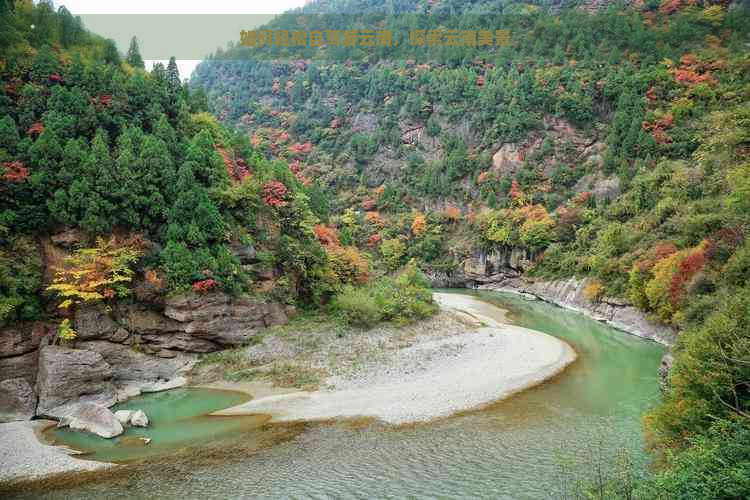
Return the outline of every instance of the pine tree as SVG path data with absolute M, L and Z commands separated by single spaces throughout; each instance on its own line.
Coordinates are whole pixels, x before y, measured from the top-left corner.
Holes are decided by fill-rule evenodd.
M 140 169 L 137 175 L 137 181 L 139 193 L 138 200 L 138 211 L 142 214 L 144 227 L 154 230 L 163 222 L 167 211 L 168 201 L 174 188 L 174 165 L 166 144 L 160 139 L 152 135 L 146 135 L 143 140 L 139 157 L 139 163 Z
M 181 89 L 181 82 L 178 67 L 176 63 L 175 57 L 174 56 L 170 58 L 166 71 L 167 73 L 167 81 L 171 97 L 172 96 L 177 96 Z
M 226 170 L 221 159 L 214 149 L 214 141 L 209 130 L 205 129 L 196 134 L 189 146 L 185 160 L 195 162 L 194 172 L 195 178 L 205 186 L 217 185 L 228 181 Z
M 177 134 L 170 124 L 165 114 L 161 114 L 153 128 L 154 135 L 160 139 L 166 144 L 173 159 L 178 162 L 180 161 L 181 148 L 177 138 Z
M 121 61 L 120 56 L 115 43 L 112 39 L 105 40 L 104 48 L 103 59 L 105 63 L 119 66 Z
M 140 227 L 140 218 L 138 212 L 138 189 L 135 173 L 138 167 L 137 144 L 142 133 L 137 129 L 132 127 L 125 130 L 118 138 L 117 151 L 115 159 L 115 169 L 117 182 L 112 194 L 116 201 L 117 209 L 116 216 L 118 223 L 128 226 Z
M 193 113 L 206 112 L 208 111 L 208 100 L 206 95 L 202 87 L 198 86 L 195 90 L 190 93 L 189 100 L 190 109 Z
M 60 64 L 57 56 L 50 46 L 46 45 L 41 48 L 34 59 L 30 73 L 32 80 L 37 83 L 41 83 L 48 82 L 51 75 L 60 73 Z
M 16 146 L 19 141 L 19 136 L 15 121 L 13 119 L 10 115 L 5 115 L 0 121 L 0 150 L 3 150 L 12 155 L 15 151 Z
M 136 37 L 132 37 L 128 51 L 126 55 L 126 62 L 132 66 L 136 68 L 145 68 L 145 64 L 141 56 L 139 49 L 138 41 Z
M 77 139 L 69 139 L 66 143 L 63 151 L 62 160 L 56 173 L 56 186 L 64 188 L 71 185 L 74 181 L 84 175 L 83 166 L 89 155 L 88 147 L 82 137 Z
M 112 193 L 116 190 L 117 180 L 114 174 L 113 163 L 110 155 L 105 131 L 99 129 L 92 143 L 88 159 L 84 165 L 84 172 L 89 184 L 92 188 L 82 222 L 87 231 L 96 234 L 109 230 L 112 226 L 112 220 L 115 213 L 115 206 L 112 200 Z
M 193 171 L 195 164 L 189 161 L 184 163 L 180 168 L 175 189 L 175 200 L 169 212 L 169 224 L 167 234 L 167 239 L 186 243 L 197 246 L 201 246 L 211 241 L 217 241 L 222 239 L 224 232 L 224 223 L 216 206 L 209 197 L 205 188 L 199 184 L 195 178 Z

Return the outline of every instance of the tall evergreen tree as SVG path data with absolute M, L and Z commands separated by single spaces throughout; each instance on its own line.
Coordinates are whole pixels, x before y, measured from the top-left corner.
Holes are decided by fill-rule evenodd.
M 177 96 L 181 89 L 181 82 L 178 67 L 174 55 L 170 59 L 166 70 L 167 74 L 167 81 L 169 89 L 171 95 Z
M 213 241 L 221 240 L 225 229 L 223 221 L 216 206 L 209 197 L 205 188 L 197 182 L 193 172 L 194 162 L 185 162 L 180 168 L 175 188 L 175 200 L 169 212 L 169 224 L 166 239 L 201 246 Z
M 9 115 L 5 115 L 0 121 L 0 150 L 4 150 L 9 154 L 13 153 L 19 141 L 19 136 L 16 124 L 12 117 Z
M 115 43 L 113 39 L 106 39 L 104 46 L 103 58 L 104 62 L 108 64 L 119 65 L 121 61 L 120 56 Z
M 138 41 L 136 37 L 132 37 L 129 48 L 126 55 L 126 62 L 132 66 L 141 69 L 145 68 L 145 64 L 140 53 Z
M 155 231 L 164 221 L 168 208 L 168 202 L 173 185 L 175 176 L 173 160 L 169 154 L 168 148 L 164 141 L 152 135 L 146 135 L 143 140 L 139 157 L 139 170 L 137 174 L 139 194 L 138 200 L 139 210 L 143 218 L 143 226 Z

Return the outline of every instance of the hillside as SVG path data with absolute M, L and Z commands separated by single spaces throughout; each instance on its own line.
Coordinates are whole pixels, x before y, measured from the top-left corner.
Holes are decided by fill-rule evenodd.
M 90 33 L 63 6 L 55 12 L 49 2 L 0 2 L 3 41 L 0 55 L 0 287 L 0 421 L 28 419 L 35 416 L 60 417 L 82 397 L 109 405 L 143 391 L 186 383 L 183 375 L 201 354 L 247 343 L 268 326 L 283 324 L 299 310 L 320 307 L 369 279 L 369 263 L 356 248 L 331 240 L 322 245 L 314 230 L 328 209 L 319 191 L 288 169 L 287 163 L 264 158 L 251 144 L 247 136 L 221 125 L 207 112 L 205 96 L 181 83 L 175 60 L 146 72 L 135 38 L 123 59 L 112 41 Z M 434 313 L 431 298 L 417 274 L 406 272 L 398 282 L 387 277 L 377 282 L 379 294 L 405 294 L 385 302 L 390 312 L 377 311 L 376 319 L 412 320 Z
M 750 403 L 748 333 L 750 314 L 748 216 L 750 165 L 750 15 L 743 4 L 720 2 L 636 2 L 626 5 L 603 2 L 563 5 L 470 1 L 372 3 L 352 1 L 314 3 L 277 18 L 267 29 L 389 29 L 402 40 L 409 39 L 409 29 L 504 28 L 511 32 L 507 47 L 380 47 L 372 52 L 352 47 L 241 47 L 234 43 L 199 66 L 190 84 L 207 92 L 210 110 L 220 121 L 246 132 L 256 147 L 288 162 L 290 170 L 334 196 L 329 224 L 341 240 L 369 250 L 377 269 L 394 269 L 413 258 L 436 284 L 510 286 L 518 276 L 540 280 L 585 279 L 580 289 L 592 307 L 631 304 L 655 321 L 679 332 L 664 403 L 645 418 L 648 438 L 658 449 L 685 449 L 699 435 L 727 435 L 722 420 L 747 424 Z M 701 453 L 712 447 L 700 440 Z

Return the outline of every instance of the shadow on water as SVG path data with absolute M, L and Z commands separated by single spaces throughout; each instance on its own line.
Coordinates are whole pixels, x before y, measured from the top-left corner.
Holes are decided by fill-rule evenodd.
M 257 420 L 178 449 L 164 457 L 132 462 L 111 472 L 90 474 L 97 479 L 82 483 L 74 480 L 36 485 L 26 498 L 146 498 L 156 494 L 161 498 L 255 498 L 312 497 L 361 498 L 369 497 L 414 498 L 550 498 L 560 489 L 560 463 L 585 466 L 587 459 L 600 451 L 594 444 L 605 440 L 607 448 L 626 449 L 642 468 L 646 460 L 640 433 L 640 415 L 658 399 L 657 370 L 663 347 L 615 330 L 583 316 L 545 303 L 496 292 L 455 290 L 459 293 L 470 293 L 509 311 L 509 318 L 518 325 L 549 333 L 570 343 L 580 359 L 561 374 L 543 384 L 485 408 L 423 425 L 391 428 L 369 420 L 319 424 L 271 425 Z M 175 432 L 186 433 L 185 426 L 177 426 Z

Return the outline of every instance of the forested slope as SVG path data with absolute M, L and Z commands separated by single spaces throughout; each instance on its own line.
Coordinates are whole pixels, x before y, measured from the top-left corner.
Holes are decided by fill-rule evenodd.
M 744 439 L 750 405 L 748 330 L 750 319 L 750 216 L 750 14 L 739 3 L 668 0 L 625 4 L 598 2 L 559 6 L 510 2 L 316 2 L 277 18 L 267 29 L 389 29 L 405 43 L 367 52 L 358 47 L 239 47 L 234 43 L 199 66 L 191 84 L 206 91 L 210 108 L 220 121 L 246 131 L 254 145 L 270 156 L 283 158 L 300 178 L 316 182 L 335 199 L 329 225 L 341 241 L 368 249 L 379 270 L 395 269 L 412 258 L 426 271 L 456 272 L 472 252 L 512 248 L 531 256 L 525 274 L 547 279 L 575 276 L 588 278 L 587 298 L 618 297 L 680 332 L 668 390 L 661 405 L 645 418 L 648 440 L 659 449 L 682 449 L 704 434 L 692 451 L 708 469 L 718 465 L 715 439 Z M 510 29 L 508 47 L 405 47 L 411 29 L 466 29 Z M 686 494 L 679 477 L 671 475 L 662 486 L 676 497 Z M 731 458 L 747 469 L 747 448 Z M 706 497 L 722 496 L 717 489 L 702 491 Z M 687 461 L 673 470 L 685 472 Z

